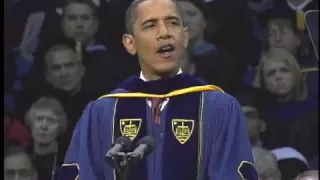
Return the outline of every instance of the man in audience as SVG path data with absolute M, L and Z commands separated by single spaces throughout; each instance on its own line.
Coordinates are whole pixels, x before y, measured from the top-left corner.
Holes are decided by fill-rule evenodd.
M 74 40 L 75 41 L 79 41 L 84 44 L 94 43 L 95 36 L 97 32 L 99 25 L 99 20 L 97 14 L 97 8 L 92 1 L 81 0 L 81 1 L 70 0 L 65 3 L 62 11 L 62 15 L 61 28 L 63 33 L 66 37 Z
M 37 173 L 37 171 L 31 155 L 25 151 L 19 146 L 15 145 L 17 146 L 12 146 L 5 149 L 4 156 L 4 180 L 38 180 Z
M 55 45 L 46 53 L 45 58 L 46 69 L 45 70 L 45 77 L 48 83 L 49 83 L 54 87 L 68 92 L 72 94 L 77 94 L 81 89 L 82 83 L 81 81 L 83 77 L 85 72 L 85 68 L 81 61 L 78 58 L 76 54 L 73 49 L 64 45 Z

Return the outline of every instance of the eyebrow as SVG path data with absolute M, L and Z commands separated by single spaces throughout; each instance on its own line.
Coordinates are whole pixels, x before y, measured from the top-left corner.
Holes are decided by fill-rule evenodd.
M 156 18 L 153 18 L 145 20 L 141 25 L 142 25 L 142 26 L 148 23 L 153 23 L 158 21 L 158 19 Z M 180 21 L 180 19 L 176 16 L 173 15 L 165 17 L 165 21 L 171 20 Z

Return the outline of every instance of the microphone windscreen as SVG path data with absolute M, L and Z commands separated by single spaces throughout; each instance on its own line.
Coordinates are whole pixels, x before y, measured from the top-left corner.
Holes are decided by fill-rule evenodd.
M 150 136 L 146 136 L 144 137 L 137 142 L 137 146 L 142 145 L 140 144 L 144 144 L 148 146 L 148 149 L 149 153 L 155 150 L 156 146 L 156 142 L 154 138 Z
M 124 150 L 129 150 L 131 146 L 132 142 L 131 141 L 128 137 L 124 136 L 121 136 L 117 138 L 114 142 L 114 144 L 121 144 L 123 146 Z

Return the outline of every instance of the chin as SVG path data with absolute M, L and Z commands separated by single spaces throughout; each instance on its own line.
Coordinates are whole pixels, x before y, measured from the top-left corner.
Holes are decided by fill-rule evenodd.
M 176 63 L 167 63 L 160 65 L 155 68 L 156 72 L 158 72 L 160 74 L 167 74 L 172 72 L 176 70 L 178 66 L 178 64 Z

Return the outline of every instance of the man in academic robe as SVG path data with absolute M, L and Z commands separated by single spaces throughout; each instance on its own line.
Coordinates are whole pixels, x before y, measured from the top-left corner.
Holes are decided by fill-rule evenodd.
M 257 180 L 257 174 L 253 166 L 252 152 L 245 125 L 244 117 L 236 99 L 225 93 L 218 87 L 207 84 L 193 76 L 182 73 L 178 65 L 188 44 L 188 30 L 183 25 L 175 0 L 135 0 L 127 10 L 126 21 L 127 33 L 123 37 L 123 43 L 129 53 L 138 56 L 141 68 L 140 77 L 131 77 L 120 84 L 118 88 L 110 94 L 102 96 L 97 100 L 89 103 L 75 129 L 59 178 L 65 180 L 71 179 L 90 180 L 120 180 L 119 175 L 104 159 L 106 152 L 113 147 L 113 143 L 118 137 L 127 136 L 132 142 L 132 151 L 136 147 L 137 142 L 143 137 L 150 136 L 155 139 L 157 146 L 153 152 L 132 167 L 127 177 L 130 180 Z

